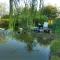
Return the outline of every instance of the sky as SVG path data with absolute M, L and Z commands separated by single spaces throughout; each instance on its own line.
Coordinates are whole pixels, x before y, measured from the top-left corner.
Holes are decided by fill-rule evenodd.
M 56 6 L 59 7 L 60 7 L 60 0 L 43 0 L 45 5 L 51 4 Z M 9 0 L 0 0 L 0 3 L 4 3 L 6 6 L 7 11 L 9 7 Z
M 9 0 L 0 0 L 0 4 L 2 4 L 7 5 L 5 7 L 7 12 L 8 11 L 9 11 L 8 7 L 9 9 Z
M 5 3 L 8 7 L 9 3 L 9 0 L 0 0 L 0 3 Z
M 44 0 L 44 2 L 46 5 L 49 4 L 60 6 L 60 0 Z M 0 4 L 1 2 L 6 4 L 9 5 L 9 0 L 0 0 Z
M 44 2 L 46 5 L 49 4 L 56 5 L 54 6 L 60 7 L 60 0 L 44 0 Z

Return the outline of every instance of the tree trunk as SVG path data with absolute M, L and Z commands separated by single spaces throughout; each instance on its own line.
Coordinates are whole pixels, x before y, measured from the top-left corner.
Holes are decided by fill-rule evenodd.
M 13 13 L 13 0 L 11 0 L 9 1 L 10 5 L 10 15 L 14 14 Z
M 10 14 L 10 19 L 9 28 L 13 28 L 13 23 L 11 22 L 13 22 L 12 18 L 13 14 L 13 0 L 9 0 L 10 7 L 9 16 Z

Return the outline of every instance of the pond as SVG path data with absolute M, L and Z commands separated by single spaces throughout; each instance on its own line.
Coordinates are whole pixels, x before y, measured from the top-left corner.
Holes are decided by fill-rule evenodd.
M 47 46 L 42 45 L 36 40 L 32 41 L 34 42 L 28 42 L 30 41 L 26 42 L 23 40 L 23 41 L 15 38 L 12 33 L 13 32 L 7 31 L 2 31 L 4 32 L 0 32 L 1 37 L 2 35 L 2 40 L 5 42 L 1 42 L 0 45 L 0 59 L 3 60 L 49 60 L 50 50 L 50 46 L 49 45 Z M 1 39 L 0 38 L 0 40 L 1 40 Z

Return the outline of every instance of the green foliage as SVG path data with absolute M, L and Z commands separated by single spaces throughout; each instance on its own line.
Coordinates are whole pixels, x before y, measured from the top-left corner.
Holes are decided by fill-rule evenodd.
M 48 20 L 47 16 L 43 15 L 41 15 L 40 18 L 40 22 L 42 23 Z
M 24 2 L 25 6 L 24 8 L 17 7 L 15 11 L 14 12 L 14 18 L 13 16 L 12 12 L 13 13 L 12 5 L 13 7 L 12 2 L 14 1 L 10 0 L 10 21 L 11 27 L 12 25 L 14 29 L 17 29 L 17 27 L 28 28 L 31 26 L 34 26 L 36 24 L 33 24 L 33 19 L 36 23 L 36 20 L 38 24 L 39 22 L 42 23 L 48 20 L 49 17 L 55 18 L 56 17 L 56 13 L 57 11 L 56 7 L 52 6 L 47 6 L 43 8 L 45 9 L 42 9 L 43 13 L 41 13 L 40 9 L 38 12 L 37 9 L 36 4 L 37 0 L 32 0 L 30 3 L 30 7 L 28 6 L 27 1 L 27 0 Z M 16 27 L 16 25 L 17 25 L 17 26 Z
M 54 18 L 57 17 L 57 13 L 56 15 L 57 11 L 57 8 L 51 5 L 49 5 L 43 8 L 43 14 L 50 18 Z
M 60 41 L 58 40 L 57 40 L 53 42 L 51 46 L 51 52 L 54 54 L 58 54 L 59 53 L 60 55 L 59 51 L 60 53 Z
M 60 60 L 60 39 L 59 39 L 52 41 L 51 48 L 50 46 L 51 50 L 51 60 Z
M 51 60 L 60 60 L 60 57 L 56 56 L 57 55 L 53 55 L 51 58 Z
M 9 20 L 5 19 L 4 19 L 0 21 L 0 28 L 4 28 L 7 29 L 9 28 Z
M 0 18 L 2 19 L 9 19 L 11 17 L 9 15 L 5 15 Z
M 34 38 L 34 37 L 27 32 L 26 33 L 24 29 L 24 32 L 20 34 L 14 34 L 15 38 L 16 38 L 23 41 L 28 42 L 33 42 Z
M 46 21 L 48 21 L 48 17 L 44 15 L 36 14 L 34 20 L 38 22 L 43 23 Z
M 60 33 L 60 18 L 56 18 L 55 23 L 56 21 L 55 26 L 55 33 Z

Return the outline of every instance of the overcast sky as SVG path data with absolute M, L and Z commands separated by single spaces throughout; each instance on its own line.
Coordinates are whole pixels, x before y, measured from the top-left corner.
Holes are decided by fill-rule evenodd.
M 0 0 L 0 3 L 6 3 L 4 4 L 9 5 L 9 0 Z
M 60 7 L 60 0 L 44 0 L 45 5 L 46 4 L 50 4 L 55 5 L 58 7 Z
M 54 5 L 58 7 L 60 7 L 60 0 L 44 0 L 44 3 L 45 5 L 50 4 Z M 6 8 L 10 7 L 9 6 L 9 0 L 0 0 L 0 3 L 2 3 L 6 4 Z
M 49 4 L 55 5 L 60 7 L 60 0 L 44 0 L 44 2 L 46 5 Z M 4 3 L 8 5 L 7 6 L 9 5 L 9 0 L 0 0 L 0 3 Z
M 55 5 L 56 4 L 58 6 L 60 6 L 60 0 L 44 0 L 45 4 L 49 4 L 48 3 Z M 2 2 L 8 4 L 9 4 L 9 0 L 0 0 L 0 2 Z

